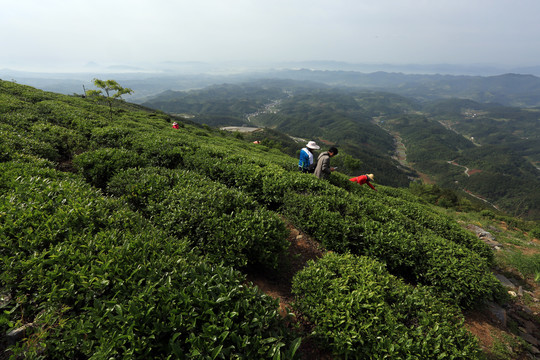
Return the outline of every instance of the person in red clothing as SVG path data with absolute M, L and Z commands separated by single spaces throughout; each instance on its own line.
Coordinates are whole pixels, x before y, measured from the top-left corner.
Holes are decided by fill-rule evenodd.
M 359 176 L 349 179 L 350 181 L 355 182 L 356 182 L 361 185 L 367 183 L 369 187 L 370 187 L 374 190 L 377 191 L 374 186 L 370 183 L 370 181 L 374 181 L 374 175 L 372 174 L 365 174 L 367 175 L 363 175 Z
M 178 123 L 177 122 L 173 122 L 172 127 L 174 129 L 178 129 L 180 128 Z

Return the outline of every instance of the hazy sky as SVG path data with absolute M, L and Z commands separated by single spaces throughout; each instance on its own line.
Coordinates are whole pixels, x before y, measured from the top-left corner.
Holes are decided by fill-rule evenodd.
M 331 60 L 355 63 L 432 64 L 436 63 L 465 64 L 540 65 L 540 0 L 201 0 L 0 0 L 0 68 L 36 69 L 41 68 L 81 66 L 93 61 L 103 65 L 154 63 L 169 61 L 261 61 L 265 62 Z

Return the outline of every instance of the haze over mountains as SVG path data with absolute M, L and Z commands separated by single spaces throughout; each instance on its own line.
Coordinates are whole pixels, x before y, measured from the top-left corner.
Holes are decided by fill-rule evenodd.
M 469 88 L 476 92 L 489 92 L 495 89 L 496 93 L 511 91 L 515 94 L 532 94 L 533 98 L 540 87 L 540 66 L 532 67 L 514 67 L 481 64 L 461 65 L 440 64 L 426 65 L 404 64 L 357 64 L 335 61 L 316 61 L 271 63 L 253 62 L 249 63 L 241 62 L 214 63 L 194 62 L 164 62 L 156 64 L 118 65 L 104 66 L 91 62 L 80 68 L 63 72 L 31 72 L 6 69 L 0 69 L 0 79 L 15 81 L 41 89 L 65 94 L 82 93 L 84 88 L 92 88 L 92 78 L 102 78 L 113 79 L 134 90 L 134 94 L 126 99 L 135 102 L 141 102 L 148 97 L 167 90 L 184 90 L 201 88 L 212 84 L 245 82 L 249 80 L 273 78 L 314 81 L 336 86 L 350 86 L 383 90 L 414 96 L 431 92 L 434 97 L 441 96 L 471 97 L 463 88 Z M 474 100 L 500 102 L 504 104 L 523 106 L 537 106 L 536 100 L 520 102 L 510 101 L 496 95 L 473 98 Z M 522 78 L 506 76 L 509 74 L 522 74 Z

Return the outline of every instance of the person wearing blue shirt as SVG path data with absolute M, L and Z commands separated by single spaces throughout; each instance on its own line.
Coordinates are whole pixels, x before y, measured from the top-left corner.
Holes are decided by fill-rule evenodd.
M 313 151 L 321 148 L 313 141 L 309 141 L 304 148 L 301 149 L 299 158 L 299 162 L 298 166 L 300 171 L 304 173 L 313 173 L 315 168 Z

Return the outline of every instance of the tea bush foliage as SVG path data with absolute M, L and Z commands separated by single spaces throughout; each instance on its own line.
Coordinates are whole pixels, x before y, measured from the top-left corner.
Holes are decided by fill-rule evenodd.
M 122 170 L 145 165 L 144 158 L 135 152 L 127 149 L 105 148 L 101 148 L 96 150 L 86 152 L 76 156 L 72 161 L 76 167 L 89 183 L 99 188 L 104 189 L 112 176 Z
M 332 253 L 316 262 L 312 262 L 295 276 L 293 283 L 293 292 L 299 297 L 295 306 L 316 325 L 311 335 L 327 346 L 338 358 L 370 359 L 481 359 L 481 353 L 476 339 L 462 327 L 463 319 L 457 310 L 439 299 L 426 288 L 420 286 L 413 288 L 388 273 L 382 263 L 366 257 L 357 257 L 351 254 L 343 255 Z
M 219 259 L 238 268 L 246 266 L 250 262 L 270 268 L 277 268 L 279 257 L 288 246 L 286 229 L 284 223 L 277 215 L 262 207 L 254 200 L 240 191 L 212 181 L 192 171 L 173 171 L 161 168 L 147 168 L 145 169 L 130 169 L 115 176 L 109 184 L 108 191 L 118 196 L 123 196 L 134 208 L 147 216 L 157 226 L 179 239 L 186 238 L 194 246 L 212 258 Z
M 112 358 L 295 359 L 301 336 L 290 328 L 290 321 L 278 314 L 278 303 L 248 282 L 242 271 L 249 267 L 272 271 L 278 268 L 289 236 L 285 221 L 306 232 L 334 252 L 296 275 L 293 286 L 299 311 L 314 325 L 313 334 L 338 356 L 363 358 L 477 358 L 479 348 L 461 326 L 459 311 L 500 295 L 503 289 L 489 271 L 494 255 L 481 241 L 406 190 L 378 186 L 379 193 L 352 183 L 336 172 L 327 182 L 297 171 L 297 160 L 261 145 L 255 145 L 209 127 L 199 127 L 186 122 L 179 130 L 171 129 L 169 116 L 123 102 L 114 107 L 113 121 L 108 116 L 108 108 L 79 97 L 59 95 L 0 80 L 0 308 L 0 329 L 4 334 L 28 324 L 24 338 L 8 347 L 8 353 L 21 358 Z
M 390 271 L 405 277 L 410 281 L 432 286 L 442 295 L 450 298 L 457 303 L 465 307 L 469 307 L 481 300 L 503 292 L 502 288 L 489 269 L 489 261 L 481 256 L 486 251 L 475 252 L 475 248 L 484 249 L 481 245 L 473 242 L 473 249 L 443 238 L 429 228 L 424 227 L 398 212 L 396 207 L 391 209 L 387 208 L 377 200 L 357 199 L 343 192 L 339 197 L 332 195 L 306 195 L 291 193 L 285 199 L 285 209 L 287 216 L 309 233 L 320 239 L 327 249 L 340 252 L 349 251 L 356 254 L 373 256 L 386 263 Z
M 193 253 L 187 241 L 169 236 L 154 226 L 119 200 L 108 198 L 75 175 L 60 173 L 52 169 L 40 169 L 3 163 L 0 202 L 0 257 L 2 268 L 0 283 L 4 299 L 8 298 L 0 325 L 5 334 L 10 327 L 21 326 L 26 319 L 32 319 L 33 327 L 28 331 L 26 340 L 13 349 L 15 354 L 40 358 L 163 358 L 172 355 L 182 358 L 273 358 L 277 355 L 291 359 L 299 341 L 294 342 L 277 311 L 277 302 L 250 286 L 246 286 L 244 277 L 235 270 L 216 261 L 211 262 Z

